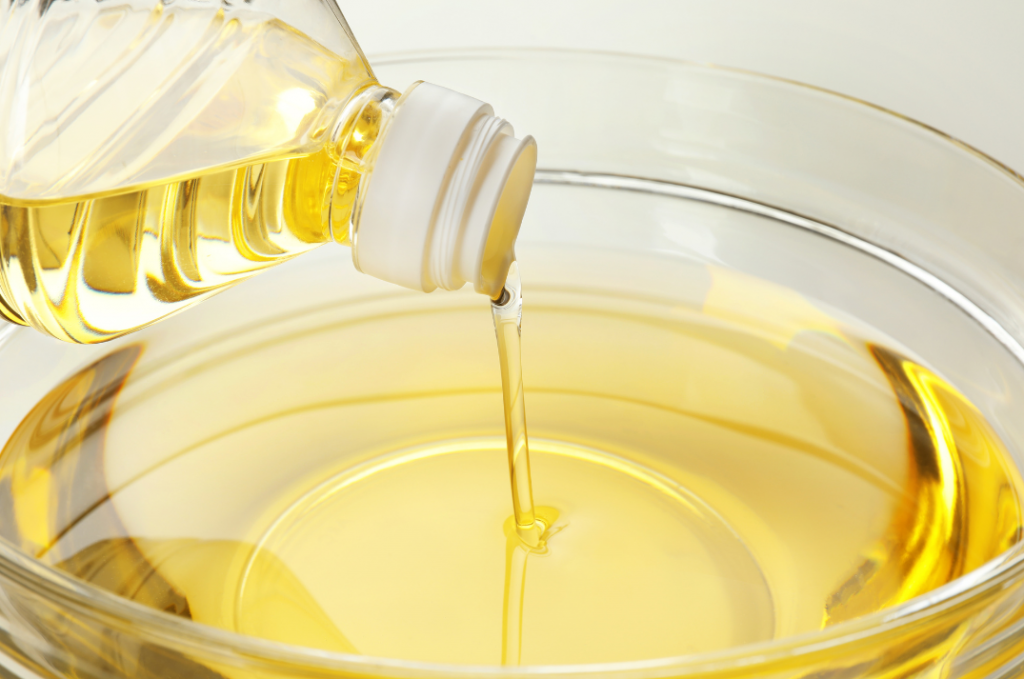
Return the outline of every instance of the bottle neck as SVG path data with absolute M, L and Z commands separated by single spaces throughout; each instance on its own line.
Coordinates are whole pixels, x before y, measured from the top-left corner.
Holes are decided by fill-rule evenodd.
M 456 290 L 469 282 L 477 292 L 493 297 L 499 294 L 514 256 L 514 245 L 528 200 L 537 160 L 536 144 L 531 137 L 517 139 L 510 124 L 495 115 L 492 107 L 484 102 L 430 83 L 418 82 L 401 95 L 381 88 L 365 93 L 365 102 L 351 107 L 356 113 L 339 136 L 339 171 L 332 194 L 336 203 L 332 208 L 331 237 L 351 245 L 356 269 L 383 280 L 426 293 L 437 288 Z M 339 196 L 350 201 L 337 210 Z
M 334 180 L 325 200 L 324 209 L 330 237 L 336 242 L 347 245 L 352 243 L 353 218 L 360 185 L 368 179 L 378 147 L 392 118 L 400 93 L 374 83 L 360 91 L 340 106 L 334 120 L 331 138 L 327 148 L 328 154 L 335 165 Z

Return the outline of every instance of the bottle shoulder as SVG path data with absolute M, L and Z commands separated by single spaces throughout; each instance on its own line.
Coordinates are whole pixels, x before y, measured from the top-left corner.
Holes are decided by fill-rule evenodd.
M 159 4 L 152 8 L 118 7 L 113 19 L 93 11 L 49 11 L 33 20 L 10 16 L 0 32 L 23 30 L 10 44 L 0 69 L 0 126 L 8 132 L 0 150 L 0 194 L 13 201 L 32 202 L 117 193 L 231 168 L 317 153 L 329 141 L 333 113 L 350 96 L 376 81 L 355 47 L 342 57 L 277 18 L 254 10 Z

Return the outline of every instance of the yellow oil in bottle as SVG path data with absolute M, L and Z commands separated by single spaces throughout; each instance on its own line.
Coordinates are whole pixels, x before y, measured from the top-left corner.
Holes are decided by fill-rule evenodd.
M 713 267 L 710 290 L 700 305 L 557 287 L 529 287 L 522 346 L 523 376 L 503 393 L 491 329 L 477 295 L 371 295 L 283 316 L 171 351 L 124 343 L 50 392 L 24 420 L 0 455 L 0 484 L 11 500 L 0 507 L 2 536 L 49 564 L 143 604 L 214 626 L 272 640 L 362 655 L 444 663 L 534 665 L 610 662 L 678 656 L 808 632 L 912 599 L 979 566 L 1020 540 L 1022 484 L 1010 455 L 985 419 L 955 388 L 896 343 L 836 317 L 789 289 Z M 530 400 L 530 441 L 505 434 L 502 403 L 522 406 L 517 382 Z M 60 642 L 115 655 L 119 637 L 64 627 Z M 195 661 L 165 654 L 138 669 L 137 676 L 157 676 Z M 509 493 L 509 453 L 514 464 L 529 459 L 530 476 L 513 473 L 518 522 Z M 503 328 L 514 345 L 519 339 L 518 314 Z
M 360 57 L 341 58 L 279 20 L 238 8 L 163 5 L 138 9 L 119 7 L 94 20 L 71 13 L 64 23 L 75 26 L 82 44 L 70 42 L 62 49 L 76 49 L 84 55 L 51 54 L 42 79 L 48 98 L 7 104 L 31 108 L 33 129 L 18 151 L 17 174 L 0 174 L 0 316 L 70 341 L 89 343 L 107 340 L 148 324 L 266 268 L 329 241 L 348 242 L 348 224 L 364 162 L 381 129 L 380 87 Z M 33 108 L 45 105 L 54 110 L 52 120 Z M 89 23 L 87 31 L 72 22 Z

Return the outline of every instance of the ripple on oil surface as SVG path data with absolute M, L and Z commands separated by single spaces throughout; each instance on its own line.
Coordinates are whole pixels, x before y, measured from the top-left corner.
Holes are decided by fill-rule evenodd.
M 408 659 L 493 664 L 501 655 L 506 536 L 501 529 L 511 507 L 502 439 L 477 439 L 442 443 L 392 454 L 339 474 L 303 495 L 265 534 L 260 544 L 281 559 L 304 583 L 339 628 L 362 654 Z M 538 504 L 555 506 L 560 516 L 546 553 L 528 558 L 522 622 L 522 664 L 612 661 L 659 657 L 722 648 L 772 637 L 773 605 L 762 573 L 735 533 L 699 499 L 667 479 L 626 460 L 591 449 L 547 441 L 535 441 L 532 450 Z M 240 599 L 243 609 L 255 605 L 272 591 L 272 583 L 249 579 Z

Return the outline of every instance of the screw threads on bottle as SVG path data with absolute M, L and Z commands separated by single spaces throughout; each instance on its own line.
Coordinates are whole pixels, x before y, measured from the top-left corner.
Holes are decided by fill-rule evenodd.
M 475 123 L 460 157 L 457 161 L 440 206 L 434 226 L 429 263 L 429 276 L 441 288 L 451 290 L 460 288 L 466 282 L 457 276 L 455 263 L 466 211 L 472 200 L 478 182 L 480 169 L 499 135 L 511 133 L 511 126 L 501 118 L 484 114 Z

